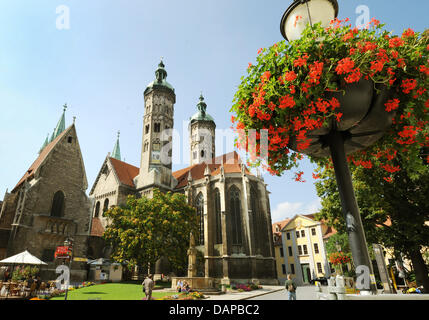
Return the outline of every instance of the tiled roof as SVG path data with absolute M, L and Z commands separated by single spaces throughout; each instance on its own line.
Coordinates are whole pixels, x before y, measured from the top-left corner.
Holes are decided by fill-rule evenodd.
M 124 162 L 111 157 L 110 156 L 110 161 L 115 171 L 117 176 L 121 182 L 122 183 L 126 185 L 131 187 L 135 187 L 133 180 L 139 173 L 139 168 Z
M 291 219 L 285 219 L 285 220 L 278 222 L 272 224 L 272 229 L 273 235 L 277 236 L 277 241 L 275 241 L 274 245 L 280 245 L 282 244 L 281 239 L 282 239 L 282 235 L 281 230 L 288 224 Z M 277 227 L 279 231 L 277 233 Z
M 73 126 L 74 125 L 72 125 L 64 131 L 58 136 L 42 150 L 38 157 L 33 163 L 15 187 L 12 192 L 13 192 L 25 181 L 30 178 L 34 176 L 34 174 L 43 163 L 47 157 L 61 139 L 62 137 L 68 133 Z
M 323 236 L 324 241 L 326 239 L 327 239 L 332 236 L 336 234 L 338 232 L 332 227 L 328 227 L 327 231 L 326 232 Z
M 104 233 L 104 229 L 99 218 L 95 217 L 92 219 L 91 234 L 93 236 L 97 236 L 102 237 Z
M 213 159 L 211 164 L 206 164 L 205 162 L 198 164 L 173 172 L 173 176 L 178 180 L 178 184 L 175 189 L 179 189 L 187 186 L 189 173 L 190 173 L 193 180 L 198 180 L 203 178 L 206 167 L 208 166 L 211 172 L 211 176 L 215 176 L 221 173 L 222 159 L 223 161 L 224 173 L 241 173 L 241 160 L 238 154 L 235 151 L 230 153 L 217 157 Z M 245 173 L 250 175 L 252 173 L 245 167 Z

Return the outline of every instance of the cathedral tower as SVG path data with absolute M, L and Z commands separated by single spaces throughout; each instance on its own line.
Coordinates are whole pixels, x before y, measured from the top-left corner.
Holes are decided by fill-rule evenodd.
M 163 191 L 168 191 L 172 189 L 174 185 L 171 169 L 172 131 L 174 124 L 174 105 L 176 101 L 176 96 L 173 87 L 166 81 L 167 75 L 163 61 L 161 61 L 155 73 L 156 79 L 148 85 L 144 92 L 145 108 L 143 122 L 143 133 L 140 171 L 134 182 L 140 195 L 151 197 L 153 188 L 157 188 Z
M 204 100 L 204 98 L 201 94 L 199 103 L 197 105 L 198 112 L 191 117 L 189 126 L 190 142 L 190 152 L 191 166 L 202 162 L 211 163 L 211 161 L 215 156 L 215 131 L 216 125 L 213 118 L 208 114 L 206 113 L 207 105 Z

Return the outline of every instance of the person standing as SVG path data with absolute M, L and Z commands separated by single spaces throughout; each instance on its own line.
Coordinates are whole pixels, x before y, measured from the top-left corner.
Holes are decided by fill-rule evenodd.
M 154 287 L 154 282 L 152 279 L 152 275 L 148 275 L 145 280 L 144 280 L 142 284 L 143 286 L 144 291 L 146 296 L 146 300 L 151 300 L 152 298 L 152 291 Z
M 287 279 L 285 282 L 285 288 L 287 292 L 288 296 L 288 300 L 296 300 L 296 289 L 297 287 L 292 278 L 291 274 L 288 274 Z

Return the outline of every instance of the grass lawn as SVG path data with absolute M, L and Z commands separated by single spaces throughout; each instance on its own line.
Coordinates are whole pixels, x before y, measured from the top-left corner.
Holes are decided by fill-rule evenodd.
M 141 300 L 145 295 L 142 291 L 142 287 L 140 284 L 126 283 L 109 283 L 107 284 L 102 284 L 73 290 L 68 292 L 68 300 Z M 172 292 L 161 292 L 153 291 L 153 298 L 157 299 L 168 295 L 172 295 L 176 293 Z M 64 300 L 64 295 L 60 295 L 49 300 Z

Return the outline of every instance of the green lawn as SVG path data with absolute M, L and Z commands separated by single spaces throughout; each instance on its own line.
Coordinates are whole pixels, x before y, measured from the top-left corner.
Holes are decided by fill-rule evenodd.
M 68 292 L 68 300 L 141 300 L 145 295 L 142 291 L 142 287 L 140 284 L 124 283 L 110 283 L 108 284 L 102 284 L 73 290 Z M 153 298 L 157 299 L 168 295 L 172 295 L 176 293 L 172 292 L 163 292 L 153 291 Z M 49 300 L 64 300 L 64 295 L 58 296 Z

